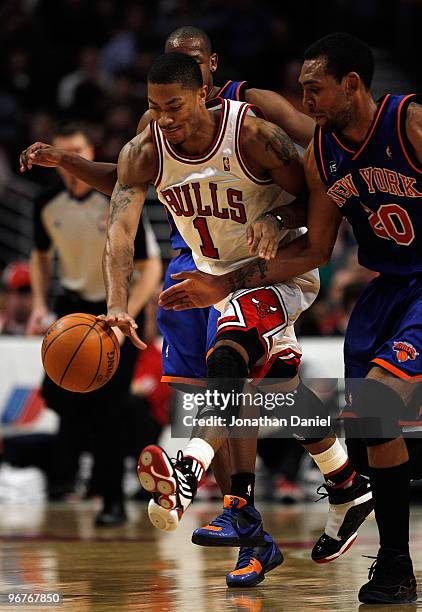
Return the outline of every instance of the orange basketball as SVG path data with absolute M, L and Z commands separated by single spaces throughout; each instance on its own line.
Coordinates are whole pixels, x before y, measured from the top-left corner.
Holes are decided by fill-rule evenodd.
M 120 355 L 120 347 L 116 336 L 112 329 L 102 321 L 98 321 L 94 315 L 82 313 L 75 313 L 63 317 L 52 324 L 48 329 L 43 340 L 41 350 L 42 363 L 47 374 L 56 384 L 65 389 L 72 391 L 85 393 L 95 390 L 107 383 L 113 375 L 118 367 Z

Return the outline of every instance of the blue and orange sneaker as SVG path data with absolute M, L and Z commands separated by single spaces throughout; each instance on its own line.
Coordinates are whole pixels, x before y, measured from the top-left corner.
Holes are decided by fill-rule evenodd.
M 203 546 L 230 546 L 234 547 L 247 546 L 264 546 L 266 543 L 264 537 L 263 524 L 261 514 L 252 506 L 247 504 L 247 502 L 244 498 L 233 495 L 224 495 L 224 512 L 207 525 L 197 529 L 192 534 L 192 543 Z
M 252 547 L 241 547 L 239 553 L 238 560 L 235 569 L 226 574 L 226 582 L 228 587 L 251 587 L 256 585 L 263 581 L 266 573 L 283 563 L 284 558 L 280 550 L 269 534 L 264 531 L 264 536 L 266 544 L 264 546 Z

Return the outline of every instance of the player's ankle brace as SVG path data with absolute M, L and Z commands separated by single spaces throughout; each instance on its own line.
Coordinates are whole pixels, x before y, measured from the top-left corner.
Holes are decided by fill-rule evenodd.
M 376 380 L 370 379 L 354 379 L 348 381 L 348 386 L 351 393 L 352 403 L 352 409 L 359 419 L 362 436 L 365 440 L 367 446 L 374 446 L 382 444 L 401 436 L 401 428 L 399 424 L 400 417 L 404 414 L 405 408 L 403 400 L 399 394 L 387 385 Z
M 301 382 L 294 393 L 294 402 L 293 407 L 289 408 L 290 414 L 295 415 L 309 422 L 309 425 L 299 425 L 291 428 L 292 435 L 303 445 L 316 443 L 321 441 L 329 435 L 331 431 L 329 413 L 325 404 L 319 399 L 315 393 Z M 310 421 L 311 419 L 315 421 L 314 425 Z

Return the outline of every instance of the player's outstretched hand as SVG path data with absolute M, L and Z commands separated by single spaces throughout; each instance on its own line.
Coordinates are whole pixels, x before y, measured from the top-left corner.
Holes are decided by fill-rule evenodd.
M 20 172 L 24 172 L 32 168 L 33 165 L 37 165 L 45 167 L 59 167 L 63 159 L 64 151 L 46 143 L 36 142 L 26 149 L 21 153 L 19 162 L 20 168 Z
M 247 228 L 247 242 L 249 249 L 250 255 L 257 255 L 261 258 L 267 260 L 273 259 L 276 256 L 279 244 L 282 234 L 278 226 L 277 220 L 270 215 L 264 215 L 261 216 Z
M 136 331 L 138 325 L 132 317 L 125 312 L 120 311 L 116 309 L 112 309 L 105 315 L 100 315 L 96 317 L 97 319 L 105 322 L 111 327 L 118 327 L 123 334 L 129 337 L 133 344 L 138 348 L 142 350 L 146 349 L 147 345 L 141 340 Z
M 182 272 L 171 275 L 172 279 L 180 280 L 181 282 L 167 289 L 159 295 L 159 305 L 166 309 L 178 311 L 194 308 L 204 308 L 216 304 L 230 293 L 230 289 L 227 286 L 222 276 L 216 276 L 197 270 L 193 271 Z

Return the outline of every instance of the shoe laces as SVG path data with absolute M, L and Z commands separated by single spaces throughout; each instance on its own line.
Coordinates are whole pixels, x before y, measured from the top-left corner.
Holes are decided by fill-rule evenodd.
M 254 548 L 252 547 L 241 547 L 239 551 L 239 554 L 237 563 L 235 569 L 241 569 L 247 567 L 251 562 L 255 555 L 254 554 Z
M 182 449 L 177 452 L 176 458 L 171 458 L 171 461 L 174 467 L 175 467 L 184 473 L 189 472 L 191 472 L 192 465 L 192 461 L 191 459 L 187 457 L 185 458 Z
M 377 557 L 362 555 L 367 558 L 373 559 L 373 563 L 371 565 L 369 569 L 368 578 L 370 580 L 375 580 L 379 583 L 384 583 L 387 585 L 391 586 L 391 581 L 392 577 L 396 577 L 396 563 L 394 559 L 390 559 L 383 557 L 377 556 Z
M 368 575 L 368 579 L 371 580 L 376 570 L 378 559 L 378 557 L 370 556 L 366 555 L 362 555 L 364 558 L 373 559 L 373 563 L 371 565 L 368 569 L 369 570 Z

